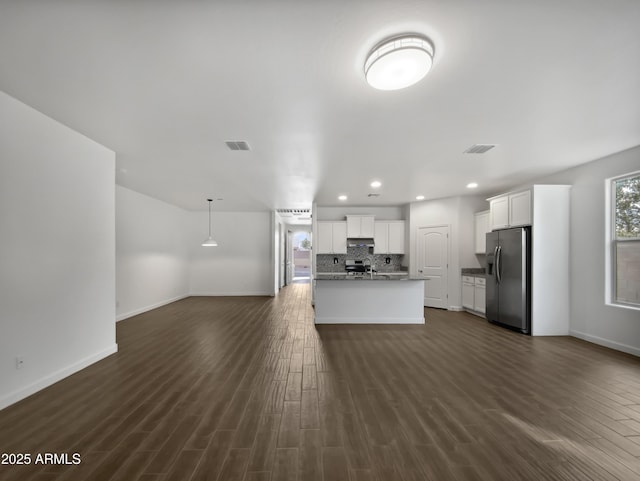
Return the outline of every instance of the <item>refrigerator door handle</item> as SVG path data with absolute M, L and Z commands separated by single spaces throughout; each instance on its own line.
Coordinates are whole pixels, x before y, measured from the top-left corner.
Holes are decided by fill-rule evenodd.
M 496 251 L 495 264 L 497 283 L 500 284 L 501 282 L 501 246 L 496 246 Z

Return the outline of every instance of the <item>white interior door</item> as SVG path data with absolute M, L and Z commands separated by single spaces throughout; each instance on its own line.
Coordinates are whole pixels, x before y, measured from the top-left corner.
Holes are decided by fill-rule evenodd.
M 417 269 L 418 277 L 425 279 L 425 288 L 424 303 L 425 307 L 448 308 L 448 244 L 449 226 L 436 226 L 434 227 L 422 227 L 418 228 L 417 251 L 418 263 Z

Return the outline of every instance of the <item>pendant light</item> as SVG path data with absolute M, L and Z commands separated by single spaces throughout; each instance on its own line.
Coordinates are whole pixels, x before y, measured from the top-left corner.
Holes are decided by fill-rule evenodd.
M 209 247 L 213 247 L 218 246 L 218 243 L 212 238 L 211 233 L 211 205 L 212 199 L 206 199 L 209 203 L 209 234 L 208 238 L 204 241 L 203 240 L 202 246 Z

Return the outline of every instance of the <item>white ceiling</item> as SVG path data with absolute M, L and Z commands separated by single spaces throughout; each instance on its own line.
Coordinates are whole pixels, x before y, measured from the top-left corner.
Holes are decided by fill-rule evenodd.
M 4 1 L 0 2 L 0 89 L 117 152 L 116 183 L 185 208 L 207 210 L 206 197 L 225 199 L 214 203 L 214 209 L 235 211 L 309 207 L 314 199 L 321 205 L 338 205 L 337 194 L 348 194 L 350 205 L 388 205 L 412 202 L 419 193 L 429 198 L 469 194 L 464 185 L 473 180 L 481 184 L 477 192 L 488 194 L 640 144 L 640 2 L 636 0 L 448 0 L 349 0 L 87 1 Z M 433 70 L 421 83 L 402 91 L 377 91 L 365 84 L 362 68 L 367 52 L 384 37 L 405 32 L 420 32 L 433 40 L 436 52 Z M 498 146 L 484 155 L 461 153 L 474 143 L 494 143 Z M 232 152 L 224 145 L 225 140 L 247 140 L 251 152 Z M 373 178 L 383 181 L 379 199 L 367 198 Z

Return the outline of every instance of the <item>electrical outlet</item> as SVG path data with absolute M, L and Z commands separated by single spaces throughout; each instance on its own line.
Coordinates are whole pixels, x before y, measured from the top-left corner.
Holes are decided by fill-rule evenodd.
M 24 357 L 23 357 L 20 356 L 15 358 L 16 365 L 16 369 L 22 369 L 24 366 Z

